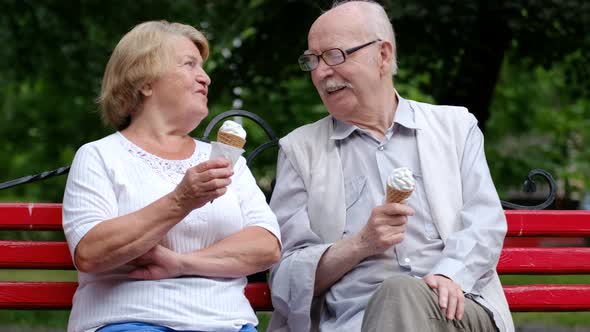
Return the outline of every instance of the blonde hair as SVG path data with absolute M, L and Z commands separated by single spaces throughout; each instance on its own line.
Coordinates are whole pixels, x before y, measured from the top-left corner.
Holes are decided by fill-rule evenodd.
M 363 11 L 366 30 L 366 32 L 382 40 L 386 40 L 392 43 L 393 51 L 391 65 L 391 74 L 396 75 L 398 70 L 397 59 L 397 50 L 394 30 L 390 19 L 383 6 L 372 0 L 341 0 L 339 1 L 334 1 L 331 8 L 332 9 L 342 5 L 352 3 L 363 6 L 367 11 Z
M 112 126 L 118 130 L 122 130 L 129 126 L 132 112 L 140 106 L 142 101 L 141 86 L 146 82 L 158 78 L 163 72 L 170 56 L 166 43 L 171 36 L 183 36 L 193 41 L 205 62 L 209 54 L 209 46 L 206 37 L 194 27 L 188 25 L 163 21 L 149 21 L 140 24 L 124 35 L 115 48 L 109 60 L 104 73 L 100 95 L 98 99 L 103 120 L 107 124 Z

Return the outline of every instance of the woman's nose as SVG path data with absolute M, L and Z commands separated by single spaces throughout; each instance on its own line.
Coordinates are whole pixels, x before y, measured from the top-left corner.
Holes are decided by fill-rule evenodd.
M 211 84 L 211 80 L 210 78 L 205 71 L 201 68 L 197 73 L 196 78 L 197 82 L 204 84 L 208 86 Z

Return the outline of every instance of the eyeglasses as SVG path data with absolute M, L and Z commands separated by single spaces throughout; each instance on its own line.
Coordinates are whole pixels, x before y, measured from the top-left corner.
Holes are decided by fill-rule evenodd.
M 316 69 L 319 64 L 320 56 L 328 66 L 333 66 L 344 63 L 346 59 L 346 56 L 351 54 L 359 50 L 377 42 L 382 40 L 381 39 L 377 39 L 370 42 L 354 47 L 344 50 L 337 48 L 330 49 L 323 52 L 319 55 L 313 54 L 303 54 L 298 58 L 298 62 L 301 70 L 306 71 L 312 71 Z

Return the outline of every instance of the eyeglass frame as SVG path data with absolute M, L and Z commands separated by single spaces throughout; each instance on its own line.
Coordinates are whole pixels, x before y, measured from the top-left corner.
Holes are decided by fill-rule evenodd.
M 348 56 L 357 51 L 373 44 L 382 40 L 378 38 L 374 40 L 361 45 L 350 48 L 343 50 L 340 48 L 332 48 L 324 51 L 319 55 L 312 53 L 303 54 L 298 58 L 298 62 L 301 70 L 306 72 L 310 72 L 318 68 L 320 62 L 320 58 L 323 59 L 327 66 L 335 66 L 341 64 L 345 62 Z M 338 50 L 342 55 L 342 62 L 331 64 L 329 64 L 323 56 L 327 52 L 333 51 Z M 317 60 L 317 63 L 313 69 L 307 70 L 302 67 L 301 59 L 305 57 L 309 57 L 311 56 L 315 56 Z

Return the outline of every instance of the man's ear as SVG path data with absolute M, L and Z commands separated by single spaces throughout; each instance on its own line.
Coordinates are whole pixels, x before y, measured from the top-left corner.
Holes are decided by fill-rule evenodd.
M 140 88 L 140 93 L 145 97 L 151 96 L 153 92 L 151 82 L 146 82 L 142 84 Z
M 380 69 L 382 75 L 386 75 L 391 76 L 391 67 L 393 59 L 393 55 L 395 51 L 393 46 L 391 42 L 386 40 L 380 41 L 380 62 L 381 66 Z

